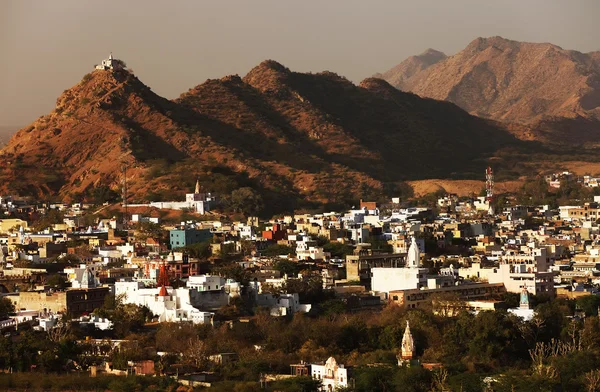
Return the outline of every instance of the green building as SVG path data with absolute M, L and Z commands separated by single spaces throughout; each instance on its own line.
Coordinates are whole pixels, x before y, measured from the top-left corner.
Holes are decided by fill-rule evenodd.
M 181 228 L 183 229 L 176 229 L 170 230 L 170 245 L 171 249 L 174 249 L 188 246 L 197 243 L 203 242 L 211 239 L 213 235 L 209 229 Z

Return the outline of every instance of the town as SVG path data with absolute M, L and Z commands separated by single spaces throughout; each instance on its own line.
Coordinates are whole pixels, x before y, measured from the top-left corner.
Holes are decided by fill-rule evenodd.
M 523 326 L 523 342 L 530 340 L 530 356 L 542 366 L 549 366 L 543 353 L 555 340 L 537 337 L 551 333 L 552 315 L 537 313 L 538 308 L 560 301 L 575 335 L 584 336 L 586 317 L 597 317 L 600 300 L 600 246 L 599 241 L 600 195 L 576 205 L 516 205 L 516 198 L 503 196 L 501 206 L 494 192 L 494 172 L 487 168 L 484 197 L 462 197 L 440 193 L 432 206 L 416 206 L 397 197 L 384 203 L 361 200 L 349 211 L 284 215 L 265 220 L 252 215 L 236 221 L 219 212 L 219 196 L 204 192 L 199 181 L 184 201 L 137 204 L 42 203 L 29 198 L 1 196 L 0 236 L 2 264 L 0 272 L 2 347 L 11 347 L 0 359 L 4 371 L 73 371 L 96 377 L 103 375 L 165 376 L 183 385 L 227 390 L 227 381 L 247 382 L 248 388 L 276 389 L 299 382 L 305 390 L 353 390 L 361 382 L 360 363 L 368 369 L 395 366 L 425 373 L 414 373 L 447 391 L 449 366 L 442 355 L 432 355 L 435 348 L 419 314 L 440 319 L 497 314 Z M 347 328 L 359 317 L 380 318 L 385 316 L 395 321 L 379 332 L 394 331 L 380 354 L 357 358 L 358 352 L 370 351 L 353 343 L 365 340 Z M 320 341 L 328 337 L 275 337 L 271 329 L 307 328 L 308 321 L 338 323 L 344 314 L 354 321 L 341 325 L 343 337 L 335 336 L 334 329 L 319 331 L 338 343 L 331 351 Z M 275 349 L 286 352 L 244 373 L 234 367 Z M 18 344 L 28 339 L 46 340 L 50 357 Z M 488 376 L 477 384 L 491 387 L 499 379 Z M 339 354 L 350 364 L 341 364 Z M 72 341 L 68 351 L 63 342 Z

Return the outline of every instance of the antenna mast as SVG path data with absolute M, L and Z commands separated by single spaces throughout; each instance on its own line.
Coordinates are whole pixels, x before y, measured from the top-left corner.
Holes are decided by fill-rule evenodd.
M 488 202 L 490 206 L 488 211 L 489 215 L 494 215 L 494 212 L 492 204 L 491 204 L 493 200 L 494 196 L 494 174 L 492 168 L 488 166 L 486 170 L 486 199 Z

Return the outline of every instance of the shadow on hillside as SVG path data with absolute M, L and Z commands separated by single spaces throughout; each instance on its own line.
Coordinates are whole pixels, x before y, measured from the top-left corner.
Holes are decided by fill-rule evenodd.
M 463 173 L 479 173 L 496 151 L 507 146 L 519 149 L 533 148 L 534 144 L 522 142 L 503 129 L 492 125 L 486 121 L 470 115 L 452 103 L 420 98 L 415 95 L 401 92 L 388 85 L 390 90 L 380 94 L 376 91 L 334 81 L 326 74 L 313 75 L 294 73 L 289 78 L 289 85 L 322 111 L 331 115 L 339 125 L 348 131 L 366 147 L 380 154 L 388 167 L 390 180 L 402 180 L 429 177 L 450 177 L 459 176 Z

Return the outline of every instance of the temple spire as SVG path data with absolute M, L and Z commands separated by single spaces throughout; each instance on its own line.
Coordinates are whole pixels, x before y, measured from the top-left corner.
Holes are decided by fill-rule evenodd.
M 409 360 L 413 359 L 415 353 L 415 349 L 414 340 L 410 330 L 409 322 L 407 319 L 406 324 L 406 328 L 403 336 L 401 348 L 401 359 L 405 360 Z
M 159 296 L 164 297 L 168 295 L 168 293 L 166 287 L 169 286 L 169 280 L 168 275 L 165 264 L 161 264 L 159 272 L 159 276 L 157 280 L 157 285 L 159 288 Z
M 198 194 L 200 193 L 200 188 L 199 179 L 197 179 L 195 187 L 195 192 L 193 193 Z
M 416 240 L 414 236 L 413 236 L 411 240 L 411 244 L 409 248 L 406 260 L 406 267 L 409 268 L 416 268 L 421 267 L 420 260 L 420 250 L 416 242 Z

